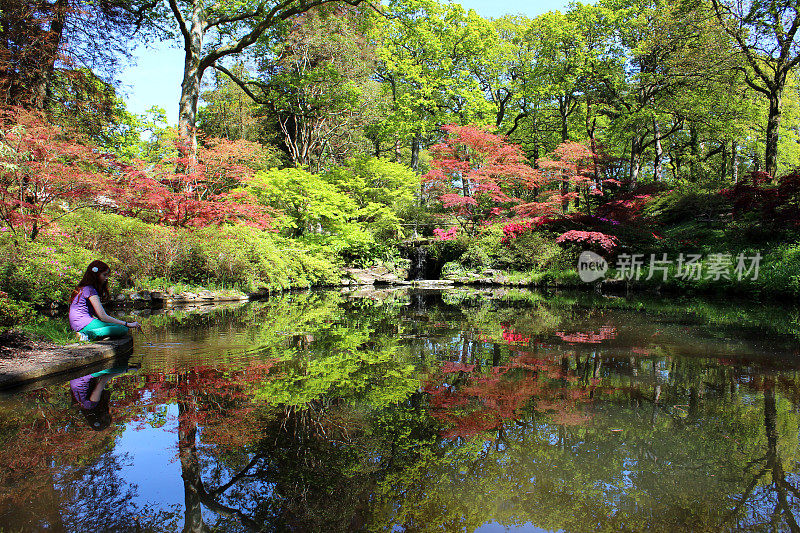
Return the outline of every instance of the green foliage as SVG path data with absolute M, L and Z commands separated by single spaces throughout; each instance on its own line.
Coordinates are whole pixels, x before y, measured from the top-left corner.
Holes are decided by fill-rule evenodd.
M 376 239 L 401 238 L 406 235 L 402 223 L 408 219 L 417 202 L 419 194 L 420 180 L 418 175 L 405 166 L 375 157 L 369 158 L 364 157 L 348 161 L 344 166 L 334 168 L 324 174 L 322 178 L 331 183 L 354 200 L 358 208 L 354 219 L 368 227 Z
M 224 138 L 230 140 L 244 139 L 251 141 L 259 141 L 262 125 L 256 117 L 259 106 L 245 93 L 243 89 L 226 75 L 218 71 L 214 71 L 214 89 L 202 93 L 201 98 L 207 104 L 198 110 L 199 130 L 207 137 Z M 249 76 L 242 62 L 238 62 L 231 67 L 231 72 L 239 78 L 245 78 Z
M 260 202 L 281 211 L 284 215 L 282 229 L 288 236 L 299 237 L 311 233 L 334 232 L 340 229 L 357 209 L 353 200 L 339 190 L 336 186 L 301 168 L 287 168 L 259 172 L 248 182 L 246 190 L 256 196 Z
M 157 106 L 153 106 L 144 113 L 139 115 L 133 115 L 126 110 L 122 119 L 114 130 L 115 139 L 105 144 L 121 161 L 129 163 L 135 160 L 139 160 L 149 163 L 159 163 L 177 158 L 179 153 L 176 147 L 177 135 L 175 129 L 170 127 L 165 110 Z
M 369 142 L 365 136 L 367 128 L 376 122 L 385 108 L 386 95 L 373 76 L 375 68 L 375 41 L 367 36 L 373 19 L 369 9 L 353 8 L 337 8 L 331 9 L 325 7 L 310 10 L 282 28 L 283 32 L 275 33 L 263 40 L 259 55 L 263 58 L 260 82 L 251 84 L 251 89 L 257 90 L 265 119 L 277 133 L 294 166 L 308 166 L 315 170 L 327 168 L 366 150 Z
M 62 236 L 65 246 L 72 242 L 100 257 L 112 267 L 114 280 L 122 287 L 131 287 L 136 279 L 147 277 L 170 277 L 174 271 L 174 264 L 180 256 L 189 254 L 183 232 L 174 228 L 169 228 L 146 223 L 136 218 L 88 210 L 84 210 L 70 215 L 61 219 Z
M 716 190 L 682 189 L 678 188 L 653 196 L 644 206 L 642 214 L 660 223 L 672 225 L 699 219 L 710 220 L 719 220 L 723 217 L 730 214 L 732 207 L 731 202 Z
M 20 325 L 32 321 L 36 315 L 35 311 L 30 303 L 17 301 L 9 299 L 7 294 L 0 292 L 0 328 Z
M 315 253 L 297 242 L 245 226 L 229 226 L 191 230 L 162 227 L 148 224 L 134 218 L 82 210 L 61 219 L 62 227 L 43 234 L 39 241 L 19 243 L 5 233 L 0 233 L 0 256 L 1 262 L 0 291 L 7 292 L 11 299 L 42 305 L 52 302 L 65 303 L 91 260 L 100 258 L 112 267 L 111 294 L 125 288 L 165 289 L 177 283 L 254 291 L 263 288 L 273 290 L 339 283 L 338 267 L 327 255 Z
M 91 252 L 78 246 L 59 233 L 48 232 L 37 241 L 31 242 L 18 241 L 0 232 L 0 291 L 7 293 L 11 299 L 27 302 L 37 305 L 43 305 L 48 302 L 66 303 L 73 289 L 79 281 L 87 264 L 95 258 Z
M 172 265 L 173 279 L 196 284 L 211 284 L 218 287 L 235 288 L 246 291 L 253 291 L 263 288 L 274 290 L 335 283 L 339 280 L 335 264 L 321 256 L 310 254 L 295 242 L 244 226 L 232 226 L 220 228 L 197 230 L 186 235 L 183 249 Z
M 768 252 L 763 259 L 757 284 L 761 289 L 768 293 L 800 296 L 800 243 L 782 245 Z
M 247 186 L 247 191 L 255 195 L 261 202 L 283 212 L 282 232 L 318 252 L 340 258 L 347 263 L 363 265 L 370 264 L 375 260 L 396 256 L 397 252 L 394 242 L 403 235 L 402 217 L 414 204 L 419 181 L 415 174 L 401 165 L 373 158 L 356 160 L 323 174 L 314 174 L 299 168 L 274 169 L 257 173 Z
M 278 379 L 268 381 L 261 386 L 256 398 L 274 404 L 301 405 L 323 398 L 329 399 L 340 398 L 351 400 L 359 400 L 374 407 L 400 402 L 419 387 L 419 381 L 412 365 L 403 364 L 396 360 L 392 349 L 336 353 L 296 364 L 284 365 Z
M 76 334 L 71 328 L 66 318 L 55 318 L 47 319 L 40 317 L 35 320 L 30 320 L 23 324 L 13 329 L 19 331 L 37 339 L 43 339 L 51 343 L 62 345 L 76 342 Z
M 486 268 L 494 268 L 525 271 L 534 270 L 542 270 L 552 263 L 563 253 L 561 247 L 556 244 L 553 237 L 544 233 L 529 231 L 514 239 L 510 240 L 507 244 L 501 241 L 503 234 L 502 228 L 504 224 L 495 224 L 484 227 L 476 239 L 469 241 L 465 252 L 457 261 L 469 269 Z

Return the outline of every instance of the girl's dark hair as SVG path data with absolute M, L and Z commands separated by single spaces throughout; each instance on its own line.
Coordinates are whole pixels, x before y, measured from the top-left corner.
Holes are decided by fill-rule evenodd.
M 70 305 L 74 301 L 76 296 L 79 294 L 83 287 L 90 286 L 95 289 L 102 300 L 109 298 L 108 281 L 101 282 L 100 277 L 100 273 L 109 271 L 110 267 L 102 261 L 98 260 L 94 260 L 88 265 L 84 274 L 76 289 L 72 293 L 69 301 Z
M 81 412 L 85 418 L 88 425 L 93 431 L 100 431 L 107 428 L 111 424 L 112 420 L 110 413 L 109 404 L 111 393 L 109 390 L 102 390 L 101 397 L 96 406 L 90 409 L 81 409 Z M 93 386 L 89 389 L 92 390 Z

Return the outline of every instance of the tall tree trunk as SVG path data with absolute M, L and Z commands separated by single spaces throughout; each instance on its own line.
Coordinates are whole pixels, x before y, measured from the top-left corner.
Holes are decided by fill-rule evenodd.
M 566 175 L 562 174 L 561 180 L 561 186 L 560 186 L 562 198 L 562 212 L 567 213 L 569 206 L 568 193 L 569 195 L 569 181 Z
M 731 167 L 730 172 L 734 183 L 738 183 L 738 143 L 734 140 L 732 141 L 731 158 Z
M 599 164 L 597 150 L 597 144 L 595 136 L 596 124 L 596 118 L 593 114 L 593 102 L 587 95 L 586 130 L 590 145 L 590 149 L 592 153 L 593 167 L 593 174 L 595 185 L 598 190 L 602 189 L 601 179 L 599 173 Z
M 653 123 L 655 144 L 654 145 L 655 154 L 654 163 L 654 169 L 653 180 L 657 182 L 662 181 L 662 170 L 663 152 L 660 135 L 660 130 L 658 122 L 654 118 Z
M 690 175 L 689 177 L 690 181 L 697 181 L 699 177 L 697 167 L 697 162 L 699 155 L 699 140 L 698 133 L 695 127 L 693 125 L 690 129 L 690 152 L 691 156 L 690 163 Z
M 641 157 L 642 155 L 641 140 L 637 133 L 632 138 L 631 144 L 630 165 L 628 179 L 628 184 L 629 188 L 635 187 L 638 181 L 641 169 Z
M 720 167 L 720 177 L 723 182 L 727 175 L 728 165 L 728 142 L 724 140 L 722 147 L 722 155 Z
M 561 138 L 562 142 L 566 142 L 569 140 L 568 133 L 568 125 L 569 103 L 568 99 L 566 97 L 558 96 L 559 108 L 559 113 L 561 120 Z
M 50 97 L 50 88 L 57 58 L 60 50 L 67 17 L 69 10 L 68 0 L 58 0 L 52 7 L 51 11 L 52 15 L 49 30 L 45 35 L 44 44 L 41 48 L 41 55 L 39 65 L 31 75 L 29 80 L 30 86 L 30 106 L 35 109 L 42 110 L 48 105 Z
M 190 150 L 189 158 L 193 165 L 196 161 L 197 140 L 196 135 L 196 116 L 203 72 L 200 65 L 203 39 L 204 35 L 202 14 L 200 0 L 193 0 L 192 5 L 191 17 L 188 23 L 187 32 L 185 36 L 185 53 L 184 74 L 181 86 L 181 94 L 179 104 L 178 131 L 180 139 Z
M 418 170 L 419 164 L 419 155 L 421 148 L 421 133 L 416 133 L 412 140 L 411 147 L 411 163 L 410 165 L 413 170 Z
M 196 423 L 197 410 L 194 398 L 191 391 L 186 391 L 186 397 L 178 401 L 179 415 L 178 439 L 179 456 L 184 487 L 185 505 L 185 519 L 183 533 L 205 533 L 209 531 L 208 526 L 203 522 L 201 497 L 198 491 L 201 467 L 198 459 L 196 445 L 197 421 Z M 179 376 L 179 380 L 187 378 Z
M 783 83 L 781 83 L 777 89 L 769 98 L 769 113 L 766 132 L 765 167 L 765 171 L 774 179 L 776 178 L 779 134 L 779 130 L 782 110 L 782 101 Z

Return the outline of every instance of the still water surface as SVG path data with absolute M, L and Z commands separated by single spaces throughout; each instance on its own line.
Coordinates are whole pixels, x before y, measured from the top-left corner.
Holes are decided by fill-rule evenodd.
M 587 531 L 797 531 L 800 518 L 800 313 L 797 308 L 701 300 L 627 299 L 584 294 L 539 294 L 526 291 L 469 290 L 435 291 L 389 290 L 347 294 L 332 291 L 288 294 L 237 307 L 153 315 L 142 319 L 148 338 L 137 335 L 134 355 L 118 369 L 85 381 L 107 391 L 96 409 L 81 409 L 73 399 L 68 381 L 0 399 L 0 531 Z

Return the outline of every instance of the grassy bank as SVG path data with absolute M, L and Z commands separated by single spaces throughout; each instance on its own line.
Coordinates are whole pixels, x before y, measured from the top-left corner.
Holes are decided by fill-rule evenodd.
M 186 290 L 200 286 L 216 290 L 229 289 L 249 292 L 266 289 L 271 291 L 339 283 L 339 265 L 335 256 L 326 255 L 320 250 L 312 250 L 295 241 L 244 226 L 228 226 L 193 229 L 170 228 L 149 224 L 134 218 L 85 210 L 65 216 L 54 229 L 44 232 L 33 242 L 14 238 L 6 232 L 0 233 L 0 328 L 34 322 L 39 308 L 66 305 L 70 293 L 79 281 L 87 264 L 99 257 L 112 267 L 110 289 L 113 296 L 125 290 Z

